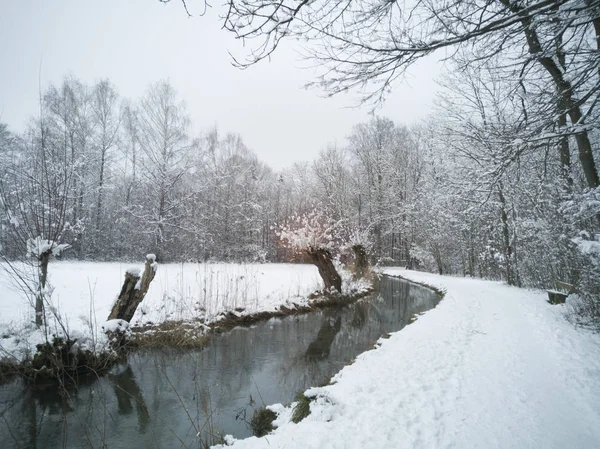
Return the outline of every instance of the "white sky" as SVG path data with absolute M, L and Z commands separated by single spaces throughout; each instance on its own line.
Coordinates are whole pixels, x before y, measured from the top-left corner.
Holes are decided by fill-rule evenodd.
M 30 116 L 37 111 L 38 84 L 60 83 L 64 76 L 71 74 L 88 83 L 108 76 L 123 97 L 136 98 L 142 95 L 149 84 L 167 78 L 186 102 L 196 135 L 216 125 L 223 132 L 237 132 L 262 160 L 277 170 L 299 160 L 312 160 L 328 143 L 343 142 L 355 124 L 369 119 L 369 107 L 355 108 L 356 96 L 349 94 L 327 99 L 317 89 L 305 90 L 303 85 L 312 79 L 313 71 L 301 68 L 308 64 L 300 59 L 291 42 L 279 49 L 272 60 L 242 71 L 232 66 L 228 50 L 239 56 L 242 44 L 222 29 L 215 10 L 202 17 L 188 18 L 178 0 L 166 5 L 153 0 L 0 0 L 0 121 L 21 132 Z M 383 107 L 375 112 L 399 123 L 411 124 L 429 113 L 436 88 L 433 79 L 439 72 L 439 63 L 432 59 L 424 61 L 412 70 L 407 82 L 397 84 Z M 187 0 L 192 13 L 201 11 L 199 0 Z

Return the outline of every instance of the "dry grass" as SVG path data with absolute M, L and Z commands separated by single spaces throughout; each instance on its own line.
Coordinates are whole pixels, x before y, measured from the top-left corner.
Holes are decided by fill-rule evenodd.
M 194 323 L 178 321 L 168 321 L 159 325 L 142 327 L 133 329 L 132 336 L 128 346 L 135 348 L 147 349 L 154 348 L 165 348 L 198 349 L 203 347 L 209 341 L 209 336 L 204 326 L 199 323 Z
M 293 410 L 291 419 L 293 423 L 298 423 L 308 416 L 310 413 L 310 404 L 312 399 L 307 397 L 301 392 L 296 395 L 295 400 L 296 404 Z
M 281 305 L 278 310 L 261 312 L 249 315 L 245 315 L 239 316 L 230 312 L 221 320 L 210 325 L 211 329 L 215 332 L 221 332 L 226 331 L 238 326 L 249 326 L 257 322 L 267 320 L 274 317 L 284 317 L 309 313 L 321 309 L 331 307 L 337 307 L 350 304 L 372 293 L 374 289 L 372 289 L 352 295 L 318 296 L 311 300 L 309 304 L 301 306 L 295 305 L 292 309 Z
M 267 409 L 263 406 L 255 410 L 252 417 L 250 424 L 254 436 L 260 437 L 264 436 L 268 434 L 274 430 L 273 422 L 277 417 L 276 413 L 272 411 Z

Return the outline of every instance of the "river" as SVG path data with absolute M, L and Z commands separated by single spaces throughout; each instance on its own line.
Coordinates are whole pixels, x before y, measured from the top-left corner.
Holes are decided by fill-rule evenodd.
M 358 355 L 371 348 L 381 335 L 402 329 L 414 314 L 426 311 L 438 304 L 439 296 L 426 288 L 395 278 L 383 277 L 377 292 L 349 306 L 329 308 L 303 315 L 269 319 L 249 327 L 239 327 L 225 333 L 214 335 L 205 349 L 192 351 L 160 350 L 134 352 L 129 354 L 126 362 L 113 368 L 109 374 L 95 379 L 89 379 L 61 394 L 56 386 L 30 388 L 17 379 L 0 387 L 0 448 L 121 448 L 125 449 L 144 448 L 201 447 L 201 441 L 211 434 L 231 434 L 238 438 L 252 435 L 248 425 L 254 410 L 264 404 L 290 403 L 298 391 L 327 383 L 330 378 Z

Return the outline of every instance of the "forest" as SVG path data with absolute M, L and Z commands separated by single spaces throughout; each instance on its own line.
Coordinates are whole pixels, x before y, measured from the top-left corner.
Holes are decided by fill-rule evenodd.
M 541 2 L 525 8 L 502 1 L 496 12 L 470 5 L 482 14 L 474 30 L 467 26 L 468 7 L 450 3 L 447 16 L 425 15 L 426 23 L 445 23 L 446 31 L 434 31 L 404 23 L 408 43 L 419 37 L 424 44 L 412 48 L 394 47 L 393 73 L 386 70 L 385 51 L 369 43 L 363 49 L 368 70 L 360 72 L 359 55 L 321 59 L 333 67 L 319 82 L 332 94 L 365 82 L 372 88 L 363 101 L 381 101 L 395 78 L 417 60 L 441 46 L 456 49 L 440 82 L 442 89 L 435 108 L 425 121 L 408 126 L 374 114 L 368 122 L 356 124 L 348 136 L 323 148 L 318 158 L 277 172 L 258 159 L 239 134 L 219 132 L 218 127 L 193 135 L 185 101 L 168 81 L 157 81 L 138 99 L 123 98 L 108 78 L 90 85 L 72 76 L 39 92 L 39 109 L 23 133 L 15 133 L 0 124 L 0 241 L 5 261 L 28 258 L 26 247 L 41 241 L 59 249 L 69 247 L 61 257 L 82 260 L 131 260 L 147 252 L 155 253 L 160 261 L 244 261 L 277 262 L 293 260 L 295 256 L 281 244 L 281 229 L 311 214 L 336 234 L 335 256 L 343 258 L 345 245 L 358 237 L 375 265 L 398 265 L 440 273 L 500 279 L 517 286 L 550 287 L 558 281 L 579 285 L 590 306 L 598 302 L 599 257 L 597 240 L 600 218 L 598 104 L 600 80 L 598 60 L 600 21 L 594 14 L 595 3 L 557 5 Z M 282 26 L 297 26 L 296 33 L 302 33 L 308 20 L 292 21 L 276 16 L 272 28 L 255 27 L 248 19 L 260 9 L 260 3 L 247 2 L 239 9 L 234 2 L 224 24 L 240 37 L 264 38 L 263 52 L 253 52 L 247 64 L 257 63 L 277 49 Z M 342 33 L 328 35 L 322 30 L 314 30 L 326 47 L 350 55 L 356 43 Z M 445 32 L 458 35 L 439 44 L 422 39 Z M 373 27 L 356 20 L 353 33 L 363 37 Z M 297 7 L 308 19 L 319 10 L 314 4 Z M 334 8 L 319 19 L 335 26 Z M 393 15 L 393 9 L 371 10 L 373 17 Z
M 0 136 L 1 257 L 11 261 L 25 257 L 28 240 L 39 238 L 70 246 L 61 258 L 84 260 L 134 260 L 146 252 L 156 253 L 160 261 L 290 261 L 296 257 L 281 244 L 278 229 L 300 216 L 315 214 L 335 226 L 339 243 L 360 235 L 374 264 L 401 265 L 434 272 L 505 280 L 514 286 L 551 287 L 556 280 L 587 285 L 591 296 L 597 299 L 598 259 L 591 246 L 598 228 L 600 191 L 586 172 L 585 163 L 591 163 L 595 174 L 594 150 L 587 161 L 577 156 L 582 133 L 598 149 L 596 97 L 589 94 L 599 83 L 586 70 L 576 79 L 587 123 L 572 124 L 554 113 L 555 90 L 547 91 L 551 81 L 538 69 L 522 77 L 516 86 L 505 72 L 521 67 L 502 67 L 495 58 L 477 66 L 467 64 L 443 80 L 444 91 L 429 119 L 409 127 L 380 116 L 356 125 L 344 141 L 324 147 L 316 161 L 295 164 L 278 173 L 259 160 L 240 135 L 220 133 L 216 127 L 192 137 L 185 102 L 166 80 L 151 85 L 141 99 L 131 100 L 120 97 L 116 87 L 106 78 L 91 86 L 71 76 L 60 85 L 48 87 L 40 96 L 39 111 L 23 134 L 14 134 L 3 124 Z M 336 245 L 337 257 L 344 257 L 342 244 Z

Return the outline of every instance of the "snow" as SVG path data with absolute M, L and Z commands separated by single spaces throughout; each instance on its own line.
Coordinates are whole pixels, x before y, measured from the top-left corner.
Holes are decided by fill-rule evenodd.
M 53 242 L 49 241 L 38 236 L 39 237 L 35 238 L 28 239 L 27 244 L 27 252 L 33 256 L 38 257 L 50 250 L 53 246 Z
M 66 249 L 70 248 L 70 244 L 59 244 L 55 242 L 50 240 L 44 239 L 40 236 L 35 238 L 31 238 L 27 240 L 27 254 L 32 256 L 38 258 L 43 254 L 51 250 L 53 256 L 59 256 Z
M 578 237 L 571 240 L 578 246 L 581 253 L 592 256 L 600 256 L 600 241 L 584 240 Z
M 146 255 L 146 260 L 150 262 L 150 266 L 155 273 L 158 267 L 158 263 L 156 261 L 156 255 L 151 253 Z
M 554 306 L 546 303 L 546 292 L 520 289 L 495 282 L 469 278 L 447 277 L 386 267 L 385 273 L 402 276 L 446 290 L 445 297 L 436 308 L 419 317 L 416 322 L 378 342 L 375 349 L 364 353 L 335 376 L 333 385 L 311 389 L 305 394 L 317 398 L 311 404 L 311 414 L 297 425 L 289 421 L 290 410 L 282 411 L 279 405 L 271 408 L 279 413 L 277 430 L 265 437 L 240 440 L 227 439 L 227 447 L 251 449 L 258 448 L 483 448 L 515 449 L 530 448 L 600 448 L 600 336 L 572 326 L 565 318 L 565 306 Z
M 156 324 L 171 320 L 215 322 L 223 318 L 227 312 L 236 312 L 239 316 L 266 311 L 276 311 L 281 304 L 289 308 L 308 304 L 308 295 L 323 287 L 316 267 L 312 265 L 286 264 L 191 264 L 165 264 L 160 266 L 146 296 L 140 305 L 132 321 L 131 325 Z M 106 342 L 101 327 L 109 314 L 124 280 L 125 272 L 141 274 L 141 268 L 131 267 L 127 264 L 61 261 L 51 261 L 49 267 L 49 281 L 52 286 L 49 306 L 45 310 L 56 310 L 60 317 L 52 316 L 48 335 L 63 334 L 62 325 L 67 329 L 70 336 L 76 336 L 90 344 L 85 348 L 104 347 Z M 11 281 L 10 276 L 0 266 L 0 338 L 0 355 L 0 359 L 7 356 L 22 359 L 30 355 L 36 344 L 45 341 L 45 336 L 37 332 L 31 324 L 35 319 L 32 304 Z M 348 289 L 358 286 L 349 284 Z
M 11 213 L 9 209 L 5 212 L 7 213 L 9 223 L 14 227 L 17 228 L 20 226 L 20 222 L 18 218 Z
M 41 329 L 36 329 L 33 323 L 11 323 L 3 327 L 0 331 L 0 359 L 8 358 L 9 360 L 18 361 L 31 358 L 36 351 L 36 345 L 46 342 L 46 337 Z
M 129 331 L 131 325 L 127 321 L 120 319 L 112 319 L 114 320 L 109 320 L 105 322 L 102 326 L 104 332 L 113 332 L 123 333 Z
M 58 244 L 54 243 L 53 246 L 52 251 L 52 255 L 55 256 L 60 256 L 64 250 L 68 249 L 72 246 L 68 244 Z
M 126 269 L 126 273 L 134 277 L 139 277 L 141 274 L 141 268 L 136 266 L 133 266 Z

